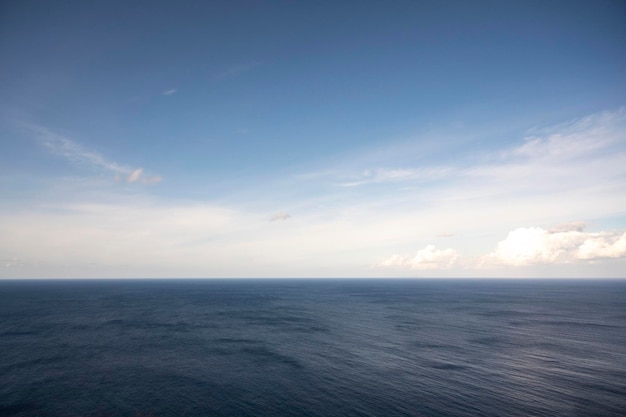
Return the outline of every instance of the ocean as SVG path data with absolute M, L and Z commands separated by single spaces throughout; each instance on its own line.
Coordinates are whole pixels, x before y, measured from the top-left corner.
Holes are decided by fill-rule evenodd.
M 626 280 L 603 281 L 581 280 L 275 280 L 76 280 L 0 281 L 0 416 L 474 416 L 626 416 Z

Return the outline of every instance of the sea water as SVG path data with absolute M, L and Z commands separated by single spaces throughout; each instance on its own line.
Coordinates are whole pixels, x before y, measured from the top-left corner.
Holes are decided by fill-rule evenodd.
M 0 281 L 0 416 L 14 416 L 194 416 L 626 416 L 626 281 L 556 280 L 323 280 L 220 280 Z

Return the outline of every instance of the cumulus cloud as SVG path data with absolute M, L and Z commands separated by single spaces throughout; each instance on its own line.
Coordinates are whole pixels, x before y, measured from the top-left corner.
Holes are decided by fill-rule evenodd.
M 433 245 L 428 245 L 423 249 L 419 250 L 413 258 L 395 254 L 389 258 L 377 264 L 376 266 L 381 267 L 403 268 L 414 269 L 444 269 L 452 267 L 455 263 L 458 257 L 458 255 L 456 251 L 452 249 L 446 249 L 442 250 L 438 249 Z
M 283 212 L 279 212 L 281 213 L 277 213 L 271 216 L 270 220 L 271 222 L 278 221 L 284 221 L 292 217 L 291 216 L 289 213 Z
M 494 251 L 487 255 L 483 260 L 482 264 L 498 264 L 516 266 L 522 266 L 538 264 L 550 264 L 571 263 L 579 261 L 588 261 L 605 258 L 611 258 L 626 257 L 626 232 L 622 234 L 607 232 L 588 233 L 583 231 L 583 225 L 576 223 L 545 230 L 539 227 L 518 228 L 510 232 L 506 238 L 498 243 Z
M 577 259 L 590 260 L 601 258 L 613 258 L 626 257 L 626 232 L 619 236 L 589 236 L 577 250 Z
M 519 267 L 537 265 L 580 264 L 615 258 L 626 258 L 626 232 L 584 232 L 585 222 L 573 222 L 546 229 L 539 227 L 521 227 L 510 232 L 505 239 L 499 242 L 491 253 L 477 258 L 462 258 L 454 249 L 438 249 L 433 245 L 429 245 L 422 249 L 413 257 L 396 254 L 375 265 L 375 267 L 429 270 L 444 269 L 459 265 L 465 269 L 506 266 Z

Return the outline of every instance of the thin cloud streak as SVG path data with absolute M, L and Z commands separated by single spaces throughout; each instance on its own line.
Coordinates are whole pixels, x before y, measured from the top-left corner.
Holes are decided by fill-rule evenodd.
M 29 126 L 29 130 L 33 132 L 45 147 L 53 153 L 61 156 L 73 163 L 94 168 L 104 169 L 114 174 L 116 179 L 123 179 L 129 183 L 155 184 L 162 180 L 161 176 L 151 175 L 145 175 L 142 168 L 132 169 L 107 159 L 97 152 L 89 150 L 68 138 L 57 134 L 47 129 L 36 126 Z
M 626 108 L 620 108 L 614 111 L 608 111 L 592 115 L 550 128 L 535 129 L 533 135 L 522 138 L 521 144 L 511 146 L 506 149 L 482 154 L 478 163 L 466 154 L 466 164 L 449 165 L 432 165 L 408 166 L 392 168 L 362 168 L 358 174 L 336 174 L 337 185 L 344 187 L 353 187 L 377 184 L 388 184 L 390 188 L 395 184 L 428 183 L 450 180 L 479 181 L 484 184 L 491 182 L 535 180 L 540 177 L 544 179 L 537 184 L 545 187 L 547 178 L 549 186 L 554 184 L 550 181 L 559 175 L 558 184 L 566 185 L 562 177 L 588 177 L 594 180 L 597 175 L 605 173 L 615 177 L 626 173 L 626 153 L 624 147 L 626 140 Z M 387 156 L 387 159 L 402 158 L 405 152 L 401 155 Z
M 76 164 L 86 165 L 101 168 L 119 174 L 128 174 L 130 170 L 116 163 L 108 160 L 98 153 L 86 149 L 80 145 L 69 139 L 43 128 L 36 127 L 32 129 L 37 135 L 44 146 L 52 152 L 63 157 Z
M 147 176 L 143 174 L 143 168 L 139 168 L 132 171 L 126 178 L 126 182 L 131 183 L 138 182 L 144 184 L 155 184 L 161 182 L 162 178 L 161 176 Z
M 453 169 L 449 167 L 434 167 L 430 168 L 395 168 L 391 169 L 387 168 L 380 168 L 373 170 L 367 169 L 355 176 L 353 180 L 336 184 L 343 187 L 353 187 L 371 184 L 377 184 L 394 182 L 413 181 L 434 181 L 448 177 L 453 174 Z
M 261 62 L 255 61 L 244 63 L 245 64 L 234 65 L 219 72 L 213 75 L 213 81 L 219 81 L 231 78 L 235 78 L 246 72 L 250 71 L 261 65 Z

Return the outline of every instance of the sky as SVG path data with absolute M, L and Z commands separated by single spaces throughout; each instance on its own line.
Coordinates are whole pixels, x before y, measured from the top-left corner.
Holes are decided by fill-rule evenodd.
M 390 1 L 268 1 L 21 1 L 0 2 L 0 278 L 338 277 L 550 277 L 625 278 L 626 267 L 626 4 L 622 1 Z

